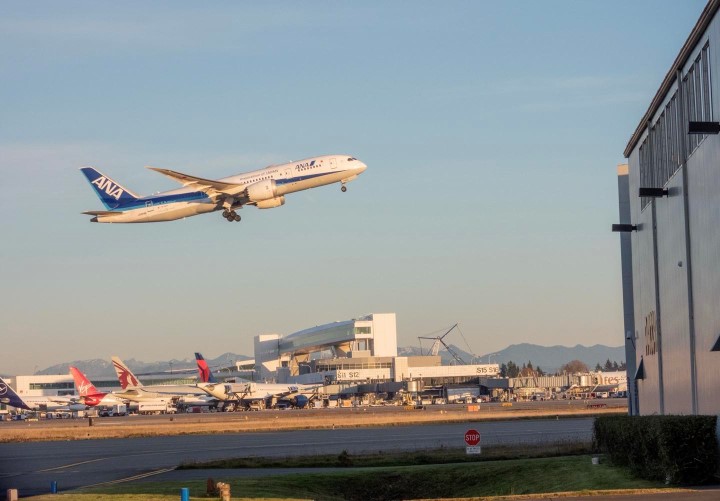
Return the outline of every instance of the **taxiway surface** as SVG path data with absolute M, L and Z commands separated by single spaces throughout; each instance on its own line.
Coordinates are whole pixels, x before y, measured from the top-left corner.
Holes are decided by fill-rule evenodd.
M 351 453 L 428 449 L 442 447 L 464 447 L 464 432 L 470 427 L 480 430 L 482 447 L 519 444 L 543 444 L 563 442 L 586 441 L 591 440 L 593 418 L 542 419 L 404 426 L 376 428 L 342 428 L 334 430 L 304 430 L 248 433 L 48 442 L 0 443 L 0 493 L 9 488 L 18 488 L 21 496 L 49 492 L 50 481 L 57 481 L 60 492 L 100 484 L 138 480 L 144 478 L 162 480 L 163 475 L 185 462 L 197 462 L 236 457 L 281 457 L 306 455 L 337 454 L 345 450 Z

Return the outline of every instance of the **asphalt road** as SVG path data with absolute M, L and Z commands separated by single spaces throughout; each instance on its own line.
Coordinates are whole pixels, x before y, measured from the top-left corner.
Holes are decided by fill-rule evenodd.
M 593 418 L 564 419 L 516 420 L 449 424 L 327 430 L 307 430 L 233 434 L 201 435 L 53 442 L 0 443 L 0 495 L 4 495 L 7 488 L 17 488 L 22 496 L 49 492 L 50 481 L 57 480 L 60 491 L 110 482 L 131 481 L 143 479 L 164 480 L 175 467 L 184 462 L 204 461 L 233 457 L 250 457 L 291 456 L 321 454 L 338 454 L 344 450 L 353 453 L 379 451 L 392 451 L 464 446 L 464 433 L 470 427 L 480 430 L 482 447 L 510 444 L 535 444 L 591 440 Z

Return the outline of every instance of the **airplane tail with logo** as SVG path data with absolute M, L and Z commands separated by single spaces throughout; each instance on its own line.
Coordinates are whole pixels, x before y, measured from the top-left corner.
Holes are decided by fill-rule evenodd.
M 91 382 L 87 378 L 80 370 L 73 366 L 70 367 L 71 376 L 72 375 L 78 392 L 81 397 L 93 396 L 96 395 L 101 394 Z
M 195 356 L 198 368 L 199 375 L 201 382 L 208 383 L 218 383 L 217 379 L 213 375 L 209 367 L 202 354 L 196 352 Z
M 117 356 L 113 356 L 111 359 L 121 386 L 122 390 L 138 388 L 143 386 L 142 384 L 129 368 Z
M 80 169 L 92 186 L 95 192 L 108 210 L 115 210 L 138 200 L 140 197 L 92 167 L 85 167 Z
M 8 405 L 16 408 L 20 408 L 28 410 L 32 410 L 12 388 L 0 377 L 0 403 Z

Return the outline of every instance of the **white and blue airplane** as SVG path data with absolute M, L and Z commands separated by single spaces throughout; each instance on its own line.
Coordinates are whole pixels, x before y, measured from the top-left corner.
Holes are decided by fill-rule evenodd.
M 367 167 L 364 163 L 349 155 L 326 155 L 280 165 L 274 165 L 258 170 L 215 180 L 204 179 L 165 169 L 147 167 L 183 184 L 183 188 L 145 197 L 138 196 L 90 166 L 81 169 L 107 209 L 103 211 L 88 211 L 83 213 L 92 216 L 91 222 L 112 223 L 137 223 L 170 221 L 210 212 L 221 210 L 224 218 L 230 222 L 242 219 L 235 211 L 245 205 L 254 205 L 260 209 L 268 209 L 284 205 L 286 194 L 339 182 L 344 193 L 347 189 L 345 184 L 357 178 Z

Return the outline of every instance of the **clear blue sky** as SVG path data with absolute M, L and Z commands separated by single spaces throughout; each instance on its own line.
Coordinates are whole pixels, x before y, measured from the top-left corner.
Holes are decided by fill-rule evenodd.
M 622 345 L 623 341 L 618 237 L 609 228 L 618 219 L 616 169 L 629 138 L 706 3 L 702 1 L 571 1 L 541 2 L 3 2 L 0 23 L 0 330 L 4 355 L 0 373 L 25 373 L 59 362 L 116 355 L 148 361 L 188 357 L 198 350 L 211 358 L 227 351 L 252 355 L 253 335 L 272 332 L 286 334 L 314 325 L 374 312 L 397 312 L 400 345 L 417 345 L 417 337 L 458 322 L 474 353 L 489 353 L 513 343 Z M 229 224 L 216 213 L 176 222 L 141 225 L 92 225 L 82 211 L 102 208 L 77 168 L 92 164 L 136 192 L 147 194 L 177 187 L 172 181 L 143 168 L 149 165 L 218 178 L 274 163 L 331 153 L 349 153 L 367 163 L 369 169 L 343 193 L 335 185 L 288 196 L 286 206 L 266 211 L 244 208 L 242 223 Z

